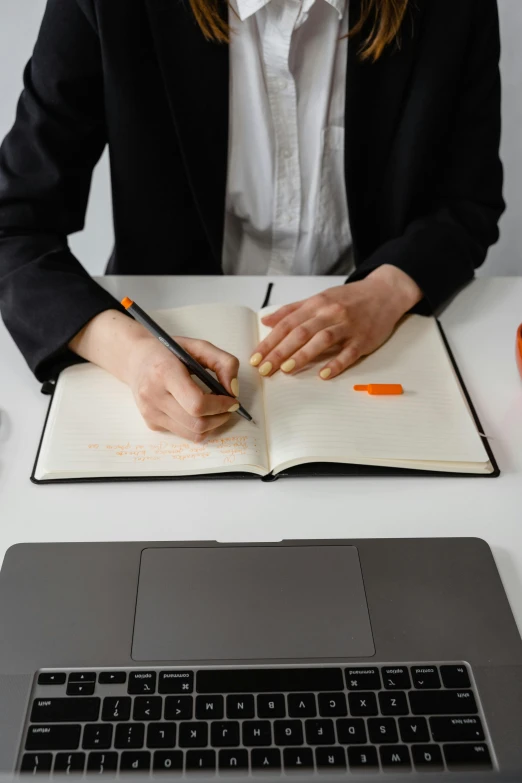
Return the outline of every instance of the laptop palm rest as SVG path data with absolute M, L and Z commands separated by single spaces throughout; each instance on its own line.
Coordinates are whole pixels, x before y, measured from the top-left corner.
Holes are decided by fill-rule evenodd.
M 358 551 L 353 545 L 335 546 L 248 546 L 180 548 L 150 548 L 142 550 L 132 651 L 132 658 L 137 661 L 220 661 L 346 658 L 373 656 L 375 652 Z

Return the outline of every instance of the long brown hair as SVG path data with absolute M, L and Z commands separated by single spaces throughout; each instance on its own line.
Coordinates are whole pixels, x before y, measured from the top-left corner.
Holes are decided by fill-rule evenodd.
M 349 36 L 352 37 L 363 34 L 362 42 L 359 48 L 359 55 L 362 60 L 377 61 L 386 47 L 398 39 L 399 32 L 404 18 L 409 0 L 361 0 L 361 15 L 350 31 Z M 190 5 L 196 20 L 203 34 L 207 40 L 225 43 L 229 41 L 230 33 L 229 26 L 222 14 L 222 0 L 190 0 Z

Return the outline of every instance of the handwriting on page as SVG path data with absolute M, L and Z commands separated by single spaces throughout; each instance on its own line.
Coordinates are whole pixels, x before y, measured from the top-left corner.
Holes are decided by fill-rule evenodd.
M 250 452 L 257 449 L 257 444 L 254 439 L 246 435 L 230 435 L 210 438 L 199 444 L 186 441 L 180 442 L 174 442 L 166 439 L 152 444 L 144 444 L 130 441 L 104 444 L 96 443 L 88 443 L 88 449 L 99 453 L 104 452 L 118 458 L 126 458 L 126 461 L 137 462 L 156 462 L 162 460 L 181 462 L 192 460 L 205 460 L 220 454 L 224 465 L 234 464 L 238 457 L 246 456 Z

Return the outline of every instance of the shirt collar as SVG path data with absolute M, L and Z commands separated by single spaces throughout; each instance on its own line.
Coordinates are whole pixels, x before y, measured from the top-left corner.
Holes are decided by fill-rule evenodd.
M 337 12 L 340 20 L 342 19 L 345 12 L 348 0 L 326 0 Z
M 244 21 L 269 3 L 272 0 L 230 0 L 230 4 L 239 17 L 240 21 Z M 342 19 L 348 0 L 324 0 L 336 10 L 339 16 L 339 19 Z M 314 1 L 318 1 L 320 0 L 305 1 L 303 4 L 310 8 Z
M 243 22 L 262 8 L 268 4 L 271 0 L 230 0 L 230 4 L 234 12 L 238 15 L 239 19 Z

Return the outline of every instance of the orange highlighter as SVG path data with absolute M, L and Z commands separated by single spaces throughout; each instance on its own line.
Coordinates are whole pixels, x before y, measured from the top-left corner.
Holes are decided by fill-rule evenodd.
M 369 384 L 365 385 L 354 385 L 353 389 L 356 391 L 367 391 L 371 395 L 396 395 L 403 394 L 403 388 L 401 384 Z

